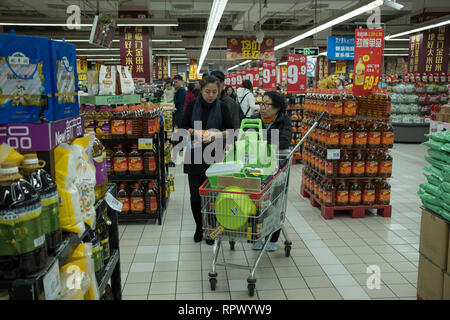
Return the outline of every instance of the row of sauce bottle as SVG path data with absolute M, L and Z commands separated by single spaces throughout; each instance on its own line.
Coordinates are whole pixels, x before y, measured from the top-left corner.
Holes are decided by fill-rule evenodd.
M 158 213 L 159 203 L 159 192 L 156 180 L 152 180 L 147 183 L 144 181 L 140 181 L 128 184 L 124 182 L 120 183 L 116 197 L 122 204 L 122 209 L 121 214 L 146 214 L 155 215 Z
M 82 106 L 80 112 L 84 114 L 85 118 L 85 133 L 95 132 L 98 139 L 119 139 L 128 138 L 133 139 L 142 138 L 154 138 L 160 130 L 160 108 L 156 105 L 148 103 L 144 103 L 136 105 L 125 105 L 113 107 L 111 106 L 99 106 L 96 111 L 95 106 L 91 105 Z
M 354 121 L 344 121 L 338 124 L 335 120 L 325 119 L 308 135 L 308 140 L 316 144 L 330 149 L 343 148 L 392 148 L 394 143 L 394 129 L 392 125 L 389 121 L 384 122 L 380 121 L 366 121 L 362 120 Z M 315 117 L 308 115 L 303 120 L 300 130 L 304 136 L 315 122 Z
M 370 179 L 364 180 L 351 180 L 347 182 L 344 180 L 338 180 L 334 181 L 330 179 L 324 179 L 312 171 L 307 168 L 303 168 L 302 181 L 303 186 L 317 198 L 324 206 L 343 206 L 376 205 L 388 205 L 390 202 L 391 186 L 385 179 L 379 180 L 374 180 Z
M 387 149 L 383 150 L 373 150 L 363 151 L 359 150 L 350 152 L 345 150 L 341 150 L 339 159 L 332 160 L 327 158 L 327 150 L 307 143 L 302 150 L 302 157 L 305 164 L 325 176 L 332 178 L 340 177 L 344 178 L 355 177 L 374 177 L 389 178 L 392 174 L 392 158 Z
M 123 175 L 136 175 L 147 174 L 152 175 L 156 174 L 157 170 L 157 155 L 154 149 L 143 150 L 139 150 L 137 144 L 133 144 L 128 150 L 121 145 L 114 147 L 115 151 L 110 159 L 112 159 L 112 165 L 113 166 L 109 165 L 110 169 L 110 174 L 118 176 Z M 111 156 L 112 150 L 107 153 Z

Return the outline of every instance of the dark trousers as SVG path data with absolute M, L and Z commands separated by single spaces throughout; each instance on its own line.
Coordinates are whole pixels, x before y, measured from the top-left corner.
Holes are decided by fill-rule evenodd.
M 277 231 L 273 233 L 273 234 L 270 240 L 272 242 L 277 242 L 279 238 L 281 231 L 281 229 Z
M 200 195 L 199 193 L 199 189 L 204 182 L 208 178 L 203 174 L 194 174 L 188 173 L 188 177 L 190 192 L 190 196 L 191 208 L 195 222 L 198 228 L 202 226 L 201 201 Z

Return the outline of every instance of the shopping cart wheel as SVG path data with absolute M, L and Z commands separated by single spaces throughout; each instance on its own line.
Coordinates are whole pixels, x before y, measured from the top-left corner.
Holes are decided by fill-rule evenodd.
M 291 246 L 286 246 L 285 249 L 285 256 L 288 257 L 290 256 Z
M 229 241 L 230 246 L 230 250 L 234 251 L 235 249 L 235 241 Z
M 248 286 L 249 297 L 250 295 L 251 297 L 254 296 L 255 286 L 255 284 L 249 283 Z
M 211 290 L 214 291 L 216 290 L 217 279 L 213 278 L 210 278 L 209 280 L 210 282 Z

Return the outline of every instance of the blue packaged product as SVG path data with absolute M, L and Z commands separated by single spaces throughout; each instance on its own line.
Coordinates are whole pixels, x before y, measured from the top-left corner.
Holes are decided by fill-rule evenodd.
M 52 90 L 52 68 L 50 47 L 50 43 L 48 39 L 43 37 L 34 37 L 11 34 L 0 34 L 0 124 L 13 123 L 30 123 L 37 122 L 40 116 L 42 107 L 43 95 L 49 97 L 48 104 L 44 111 L 44 115 L 47 120 L 52 121 L 56 120 L 51 100 Z
M 54 115 L 56 119 L 62 119 L 72 117 L 79 115 L 78 94 L 78 78 L 76 64 L 76 50 L 75 45 L 64 42 L 50 40 L 53 71 L 52 70 L 53 82 L 53 94 L 51 99 L 54 106 Z

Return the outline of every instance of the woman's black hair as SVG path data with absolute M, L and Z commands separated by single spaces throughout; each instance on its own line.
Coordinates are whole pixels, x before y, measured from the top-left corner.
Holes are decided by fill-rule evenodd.
M 189 83 L 187 87 L 189 92 L 190 90 L 191 92 L 195 89 L 195 85 L 193 83 Z
M 228 92 L 228 89 L 231 88 L 232 90 L 232 94 L 234 94 L 234 90 L 232 86 L 228 86 L 225 88 L 225 92 Z
M 200 82 L 200 90 L 204 90 L 203 89 L 207 84 L 211 84 L 212 83 L 216 84 L 219 90 L 220 90 L 220 83 L 218 78 L 214 76 L 208 75 L 210 76 L 203 77 L 201 81 Z
M 166 85 L 169 84 L 172 86 L 173 86 L 173 82 L 171 80 L 167 80 L 165 83 Z
M 249 80 L 244 80 L 242 86 L 243 88 L 247 88 L 248 90 L 253 91 L 253 86 L 251 81 Z
M 277 109 L 279 109 L 278 113 L 279 112 L 284 112 L 286 108 L 286 98 L 280 93 L 276 91 L 267 91 L 269 92 L 265 92 L 263 96 L 268 96 L 272 101 L 272 106 Z

